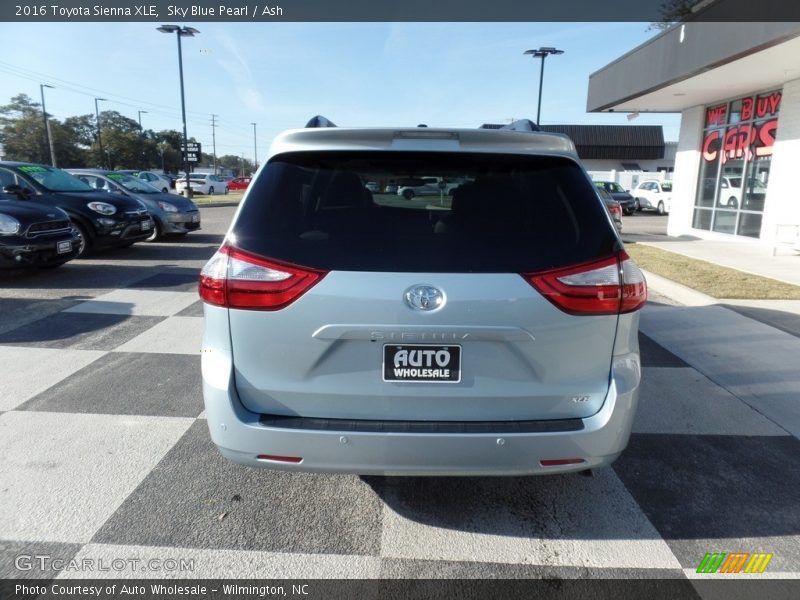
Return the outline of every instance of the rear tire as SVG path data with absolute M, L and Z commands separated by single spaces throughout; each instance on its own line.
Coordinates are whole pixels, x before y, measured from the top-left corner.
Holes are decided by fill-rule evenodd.
M 413 199 L 415 197 L 415 193 L 411 190 L 404 190 L 402 194 L 402 195 L 404 199 L 409 201 Z
M 730 208 L 734 209 L 738 208 L 738 203 L 736 198 L 732 196 L 728 199 L 727 203 L 727 207 Z
M 663 201 L 659 201 L 658 205 L 657 206 L 657 213 L 662 216 L 666 214 L 665 207 Z

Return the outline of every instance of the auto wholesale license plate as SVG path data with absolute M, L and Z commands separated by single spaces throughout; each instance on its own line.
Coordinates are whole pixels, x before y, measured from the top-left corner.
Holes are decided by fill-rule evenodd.
M 392 345 L 388 344 L 383 346 L 383 380 L 389 382 L 448 383 L 458 383 L 461 379 L 461 347 L 456 345 Z
M 151 219 L 146 221 L 142 221 L 141 224 L 141 230 L 143 231 L 147 231 L 152 229 L 152 223 Z
M 57 243 L 57 254 L 61 254 L 68 253 L 72 251 L 72 244 L 70 240 L 62 241 Z

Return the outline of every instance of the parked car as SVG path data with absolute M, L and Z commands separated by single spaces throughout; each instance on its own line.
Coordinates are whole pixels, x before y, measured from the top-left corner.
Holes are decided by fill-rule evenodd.
M 140 179 L 121 172 L 90 169 L 68 169 L 67 171 L 91 187 L 111 193 L 130 197 L 143 203 L 154 220 L 154 227 L 147 241 L 156 241 L 171 235 L 184 235 L 192 231 L 200 229 L 201 221 L 199 209 L 190 199 L 162 192 Z
M 373 181 L 370 181 L 365 184 L 366 189 L 370 191 L 372 193 L 379 193 L 380 191 L 380 187 L 378 183 Z
M 595 186 L 608 192 L 614 200 L 618 201 L 625 215 L 633 215 L 638 208 L 636 201 L 632 194 L 624 189 L 619 183 L 607 181 L 594 181 Z
M 384 189 L 384 193 L 389 194 L 397 194 L 398 189 L 398 185 L 394 183 L 391 183 L 386 185 Z
M 218 176 L 211 174 L 193 173 L 189 175 L 189 184 L 193 193 L 198 194 L 210 195 L 219 194 L 227 194 L 229 190 L 228 184 L 220 180 Z M 176 192 L 180 194 L 185 194 L 186 184 L 186 178 L 183 176 L 176 181 Z
M 76 257 L 79 251 L 80 239 L 67 214 L 59 208 L 29 200 L 20 200 L 16 195 L 0 191 L 0 269 L 43 268 L 51 268 L 60 266 Z
M 670 212 L 672 192 L 672 181 L 645 180 L 640 182 L 632 192 L 641 211 L 655 211 L 662 215 Z
M 442 177 L 419 177 L 417 178 L 411 178 L 401 179 L 398 187 L 396 193 L 407 200 L 410 200 L 417 196 L 440 196 L 441 194 L 448 195 L 459 186 L 460 183 L 450 182 Z
M 94 249 L 106 247 L 127 247 L 152 235 L 154 222 L 141 202 L 127 197 L 112 195 L 95 189 L 65 171 L 45 165 L 0 160 L 0 180 L 6 193 L 11 193 L 22 199 L 29 199 L 64 210 L 80 236 L 78 256 L 82 256 Z
M 230 191 L 246 190 L 249 185 L 251 181 L 251 177 L 238 177 L 228 182 L 228 187 Z
M 597 187 L 598 194 L 603 201 L 613 221 L 618 232 L 622 232 L 622 215 L 623 211 L 620 203 L 614 199 L 606 189 L 602 187 Z
M 202 361 L 203 392 L 211 437 L 225 457 L 246 465 L 291 470 L 394 475 L 483 475 L 544 474 L 586 470 L 611 463 L 626 447 L 636 408 L 641 370 L 638 343 L 638 311 L 646 301 L 645 278 L 628 255 L 569 138 L 561 135 L 504 130 L 447 130 L 407 128 L 338 130 L 321 128 L 285 132 L 273 142 L 267 161 L 255 177 L 220 248 L 201 271 L 199 285 L 205 316 Z M 448 206 L 419 203 L 398 206 L 394 198 L 368 195 L 363 184 L 370 174 L 387 180 L 422 177 L 450 178 L 456 171 L 464 181 Z M 443 151 L 436 134 L 463 141 Z M 403 136 L 402 150 L 393 148 L 394 136 Z
M 147 183 L 158 190 L 163 193 L 168 193 L 170 189 L 174 189 L 175 185 L 174 180 L 169 176 L 149 171 L 121 170 L 118 173 L 123 173 L 137 178 Z

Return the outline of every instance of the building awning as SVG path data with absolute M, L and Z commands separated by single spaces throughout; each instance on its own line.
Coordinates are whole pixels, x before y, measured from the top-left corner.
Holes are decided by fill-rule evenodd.
M 778 22 L 693 22 L 689 21 L 672 27 L 590 75 L 587 102 L 588 112 L 679 112 L 690 107 L 701 106 L 781 86 L 787 81 L 800 78 L 800 23 Z

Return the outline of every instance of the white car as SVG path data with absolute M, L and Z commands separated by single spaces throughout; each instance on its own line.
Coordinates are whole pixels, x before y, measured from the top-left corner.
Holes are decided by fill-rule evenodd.
M 417 196 L 438 196 L 443 192 L 445 196 L 451 194 L 460 184 L 460 182 L 451 182 L 439 177 L 424 177 L 416 179 L 402 181 L 397 190 L 397 195 L 403 196 L 406 200 L 410 200 Z
M 227 194 L 229 190 L 227 182 L 223 181 L 220 177 L 212 174 L 193 173 L 189 175 L 189 184 L 193 193 L 206 195 L 223 194 Z M 176 181 L 176 192 L 185 195 L 186 182 L 185 175 Z
M 640 210 L 652 210 L 658 212 L 658 214 L 663 215 L 670 212 L 672 192 L 672 181 L 644 180 L 638 184 L 638 186 L 631 191 Z
M 141 171 L 127 170 L 121 172 L 132 176 L 142 180 L 163 193 L 169 193 L 172 186 L 172 179 L 168 176 L 150 171 Z

